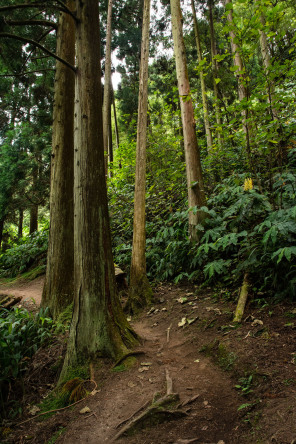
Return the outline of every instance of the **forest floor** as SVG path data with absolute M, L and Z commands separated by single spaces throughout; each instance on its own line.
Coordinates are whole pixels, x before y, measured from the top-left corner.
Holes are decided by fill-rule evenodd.
M 98 388 L 83 401 L 73 407 L 57 412 L 47 420 L 41 417 L 32 420 L 32 409 L 45 398 L 56 382 L 58 367 L 65 349 L 65 338 L 58 340 L 46 348 L 39 350 L 30 365 L 29 371 L 25 379 L 25 394 L 22 401 L 23 415 L 12 424 L 6 423 L 13 430 L 2 443 L 58 443 L 62 444 L 88 443 L 92 444 L 111 443 L 124 426 L 149 408 L 156 393 L 165 398 L 168 388 L 180 396 L 172 411 L 167 407 L 146 418 L 133 436 L 120 436 L 116 442 L 125 444 L 210 443 L 221 444 L 268 443 L 291 444 L 296 443 L 296 310 L 292 303 L 286 302 L 275 305 L 266 302 L 259 307 L 254 299 L 248 304 L 241 326 L 231 323 L 235 306 L 226 290 L 216 291 L 189 286 L 178 286 L 163 284 L 155 288 L 155 303 L 130 323 L 142 339 L 132 367 L 125 370 L 119 365 L 112 371 L 112 363 L 107 361 L 95 368 L 94 378 Z M 23 302 L 30 309 L 40 302 L 43 278 L 39 278 L 31 283 L 15 284 L 9 288 L 0 286 L 0 291 L 23 296 Z M 80 413 L 84 407 L 88 407 L 88 413 Z M 29 302 L 33 296 L 34 303 Z

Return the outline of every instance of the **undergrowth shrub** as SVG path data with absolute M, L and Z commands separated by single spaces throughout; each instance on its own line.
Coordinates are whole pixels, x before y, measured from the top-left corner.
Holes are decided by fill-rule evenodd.
M 46 254 L 48 246 L 48 230 L 42 230 L 20 240 L 17 244 L 0 255 L 0 277 L 14 277 L 25 272 L 33 265 L 45 265 L 46 261 Z
M 36 314 L 30 313 L 23 308 L 16 307 L 12 312 L 4 309 L 0 310 L 0 390 L 1 402 L 0 409 L 5 413 L 4 404 L 9 388 L 12 383 L 21 380 L 28 367 L 29 360 L 36 352 L 39 347 L 47 342 L 52 337 L 54 324 L 52 319 L 49 317 L 47 309 L 42 309 Z

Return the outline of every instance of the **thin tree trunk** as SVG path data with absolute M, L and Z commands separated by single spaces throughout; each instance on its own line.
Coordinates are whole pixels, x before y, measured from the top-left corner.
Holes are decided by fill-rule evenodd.
M 73 198 L 74 168 L 74 138 L 73 134 L 74 128 L 74 74 L 72 70 L 60 62 L 56 62 L 56 68 L 54 101 L 53 122 L 53 131 L 51 165 L 50 215 L 50 228 L 46 276 L 41 305 L 49 308 L 53 318 L 57 319 L 59 315 L 67 306 L 73 302 L 74 292 L 74 244 L 73 233 L 74 219 Z M 58 28 L 56 54 L 74 66 L 75 60 L 75 26 L 72 18 L 67 13 L 61 13 Z M 73 0 L 68 0 L 67 5 L 72 11 L 75 5 Z
M 204 121 L 206 136 L 208 153 L 210 154 L 212 150 L 213 145 L 212 136 L 210 125 L 209 115 L 209 111 L 205 81 L 204 76 L 204 72 L 201 68 L 200 73 L 200 78 L 201 88 L 203 107 Z M 196 44 L 198 56 L 199 64 L 203 61 L 201 46 L 199 32 L 198 24 L 196 15 L 196 11 L 194 3 L 194 0 L 191 0 L 191 4 L 194 24 L 194 28 Z
M 0 221 L 0 251 L 1 249 L 3 237 L 4 221 L 4 219 L 3 217 Z
M 19 213 L 18 230 L 18 238 L 20 239 L 23 235 L 23 210 L 21 209 L 19 209 Z
M 236 42 L 236 36 L 233 30 L 234 24 L 232 10 L 233 9 L 229 9 L 227 17 L 228 22 L 231 28 L 229 32 L 232 54 L 233 54 L 234 64 L 237 68 L 238 74 L 237 73 L 238 85 L 238 97 L 240 102 L 248 98 L 245 76 L 245 71 L 239 47 Z M 242 116 L 243 129 L 245 134 L 247 155 L 250 167 L 254 173 L 254 168 L 252 160 L 251 151 L 251 131 L 250 126 L 248 122 L 248 111 L 245 107 L 241 112 Z M 224 0 L 224 5 L 232 3 L 232 0 Z
M 188 194 L 188 201 L 189 209 L 193 207 L 201 207 L 206 204 L 199 150 L 195 130 L 195 122 L 187 69 L 186 52 L 183 38 L 182 25 L 182 15 L 180 5 L 180 0 L 170 0 L 171 6 L 173 36 L 179 94 L 180 98 L 182 123 L 184 138 L 184 145 L 186 165 L 187 184 Z M 202 223 L 205 217 L 204 213 L 199 211 L 195 212 L 189 210 L 189 235 L 191 241 L 197 241 L 198 237 L 197 224 Z
M 112 80 L 111 83 L 112 100 L 113 108 L 114 124 L 115 128 L 116 144 L 116 149 L 119 150 L 119 133 L 118 126 L 116 109 L 115 98 L 114 92 L 112 84 Z M 119 157 L 119 168 L 123 167 L 122 166 L 121 164 L 121 160 Z
M 30 208 L 30 218 L 29 229 L 29 233 L 30 235 L 37 231 L 38 231 L 38 205 L 36 204 L 32 204 L 32 205 Z
M 111 116 L 111 102 L 110 100 L 109 113 L 109 120 L 110 124 L 108 129 L 109 129 L 108 141 L 108 145 L 109 159 L 110 163 L 113 163 L 113 143 L 112 128 L 111 121 L 112 123 Z
M 240 292 L 239 298 L 236 309 L 234 317 L 233 322 L 236 322 L 240 323 L 242 319 L 244 312 L 245 306 L 247 301 L 249 284 L 248 279 L 248 273 L 245 273 L 242 286 Z
M 116 148 L 119 149 L 119 134 L 117 118 L 116 106 L 115 102 L 114 91 L 112 87 L 112 100 L 113 108 L 114 122 L 115 126 L 116 144 Z
M 148 92 L 148 72 L 149 50 L 150 7 L 150 0 L 144 0 L 143 23 L 142 32 L 141 59 L 139 79 L 139 92 L 138 111 L 137 134 L 136 163 L 134 206 L 133 237 L 132 257 L 130 277 L 130 282 L 129 297 L 127 303 L 127 308 L 132 312 L 136 312 L 139 308 L 151 303 L 152 291 L 146 275 L 146 260 L 145 253 L 146 249 L 145 214 L 146 160 L 147 128 Z
M 214 28 L 213 13 L 213 0 L 208 0 L 209 16 L 210 37 L 211 47 L 211 56 L 213 77 L 213 81 L 214 99 L 215 97 L 214 104 L 216 121 L 217 129 L 217 138 L 219 147 L 221 147 L 223 138 L 221 133 L 222 127 L 222 122 L 220 109 L 219 104 L 218 79 L 219 79 L 218 68 L 218 63 L 215 57 L 217 54 L 215 34 Z
M 270 110 L 271 116 L 273 120 L 278 120 L 278 115 L 276 108 L 275 110 L 274 86 L 273 82 L 270 78 L 271 60 L 268 47 L 267 38 L 265 31 L 263 31 L 265 24 L 265 18 L 262 12 L 260 15 L 260 21 L 263 29 L 259 29 L 260 43 L 261 52 L 263 63 L 264 71 L 268 87 L 268 101 L 270 105 Z
M 60 383 L 67 378 L 69 369 L 100 357 L 110 357 L 115 359 L 125 354 L 130 346 L 136 343 L 136 337 L 123 314 L 116 290 L 115 275 L 112 253 L 106 189 L 102 116 L 102 105 L 100 75 L 101 70 L 100 57 L 99 13 L 97 0 L 76 0 L 76 9 L 79 22 L 76 28 L 76 56 L 77 70 L 75 78 L 74 184 L 74 295 L 74 308 L 66 355 L 60 379 Z
M 106 35 L 105 64 L 104 88 L 103 107 L 103 135 L 104 139 L 105 161 L 106 175 L 107 177 L 108 165 L 108 160 L 111 161 L 110 156 L 110 152 L 108 152 L 108 141 L 110 132 L 111 122 L 111 115 L 110 111 L 111 103 L 110 96 L 111 98 L 111 55 L 112 19 L 112 4 L 113 0 L 109 0 L 108 4 L 107 25 Z

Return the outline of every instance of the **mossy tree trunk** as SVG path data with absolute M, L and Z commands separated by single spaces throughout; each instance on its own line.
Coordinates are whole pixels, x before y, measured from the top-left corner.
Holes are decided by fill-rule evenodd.
M 195 129 L 195 123 L 193 107 L 187 69 L 186 52 L 183 36 L 182 24 L 183 20 L 180 5 L 180 0 L 170 0 L 172 21 L 172 27 L 178 86 L 181 108 L 182 123 L 183 129 L 187 180 L 188 198 L 188 202 L 189 208 L 196 207 L 200 207 L 204 206 L 206 202 L 204 188 L 199 149 L 198 147 Z M 189 237 L 192 242 L 196 242 L 199 236 L 198 234 L 197 225 L 203 222 L 205 215 L 202 211 L 194 212 L 189 210 Z
M 99 13 L 97 0 L 76 0 L 76 7 L 78 22 L 76 26 L 76 56 L 77 70 L 75 78 L 74 163 L 74 309 L 67 350 L 60 380 L 65 379 L 70 368 L 85 363 L 98 357 L 107 357 L 116 358 L 127 352 L 128 348 L 135 344 L 137 340 L 124 315 L 117 295 L 112 251 L 107 202 L 107 194 L 105 176 L 101 89 L 100 78 L 100 54 Z
M 146 149 L 147 127 L 148 93 L 148 72 L 149 50 L 150 7 L 150 0 L 144 0 L 141 54 L 141 59 L 139 81 L 139 91 L 138 112 L 137 133 L 136 166 L 134 209 L 133 234 L 132 260 L 131 265 L 129 295 L 127 303 L 128 310 L 135 313 L 139 308 L 143 307 L 151 302 L 152 292 L 146 273 L 146 260 L 145 253 L 146 247 L 145 218 L 145 198 L 146 176 Z
M 50 217 L 50 230 L 47 260 L 46 278 L 41 303 L 42 307 L 49 307 L 54 320 L 73 301 L 74 293 L 74 240 L 73 236 L 74 214 L 73 203 L 74 163 L 74 86 L 75 78 L 72 70 L 60 62 L 57 62 L 56 67 L 54 104 L 53 119 L 53 132 L 51 166 Z M 71 64 L 75 65 L 75 25 L 73 19 L 67 14 L 61 11 L 60 15 L 57 36 L 57 55 Z M 68 0 L 67 5 L 73 11 L 75 4 L 74 0 Z

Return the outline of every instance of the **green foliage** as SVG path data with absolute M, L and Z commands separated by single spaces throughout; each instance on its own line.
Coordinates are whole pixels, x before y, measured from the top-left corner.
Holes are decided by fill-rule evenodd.
M 249 394 L 254 390 L 251 389 L 253 382 L 253 376 L 252 374 L 250 375 L 246 375 L 243 377 L 239 379 L 239 384 L 235 385 L 235 388 L 241 391 L 241 395 L 244 396 L 248 395 Z
M 22 377 L 28 366 L 30 359 L 41 345 L 45 344 L 52 336 L 53 322 L 48 315 L 47 309 L 42 309 L 35 315 L 22 308 L 14 308 L 13 312 L 2 309 L 0 312 L 0 362 L 1 366 L 0 377 L 0 393 L 2 401 L 1 410 L 7 394 L 8 384 Z
M 44 265 L 46 260 L 46 253 L 48 245 L 48 231 L 47 229 L 34 233 L 27 237 L 23 238 L 13 247 L 0 254 L 0 277 L 14 277 L 26 271 L 34 264 Z

